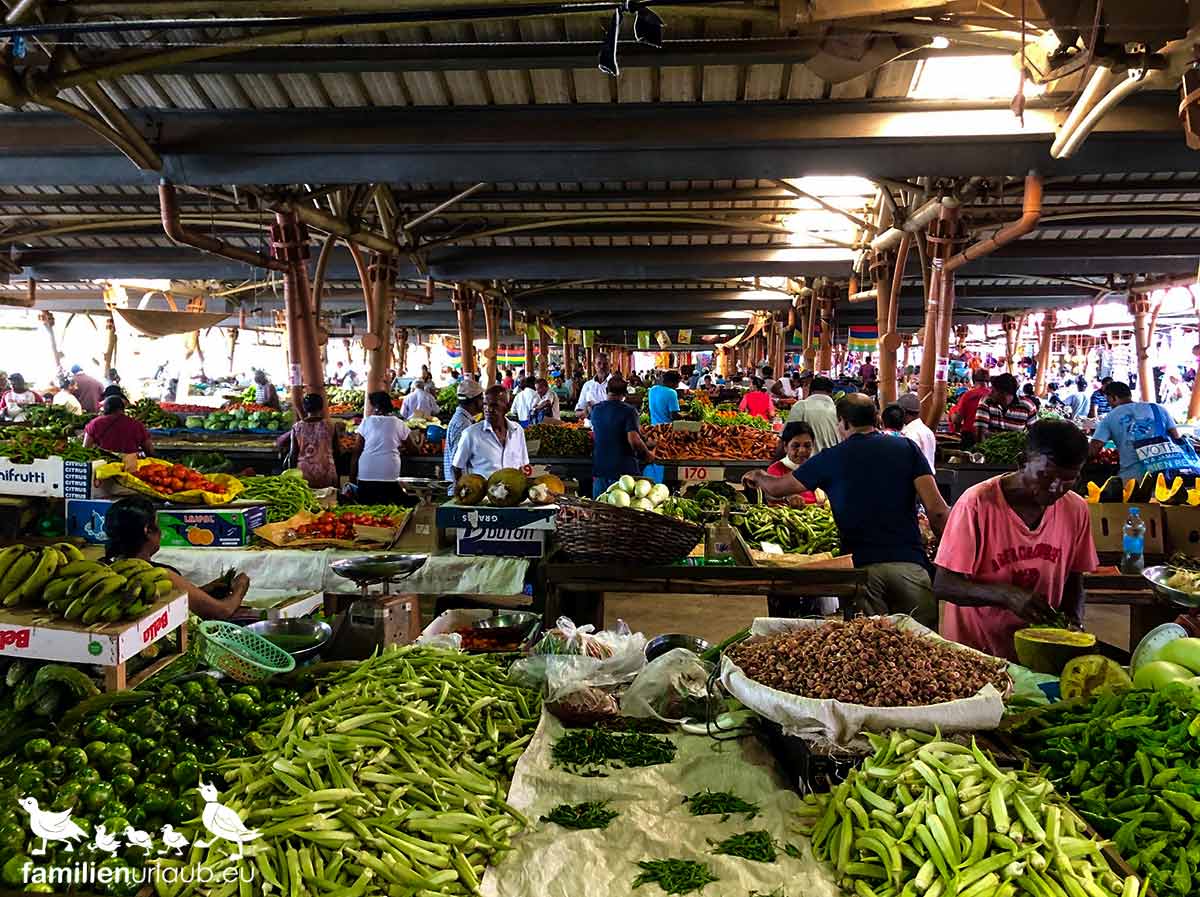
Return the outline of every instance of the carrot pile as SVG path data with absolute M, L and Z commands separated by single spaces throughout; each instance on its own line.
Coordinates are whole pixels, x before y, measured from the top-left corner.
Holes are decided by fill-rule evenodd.
M 674 430 L 668 425 L 656 425 L 643 428 L 644 435 L 658 441 L 654 452 L 658 458 L 664 460 L 767 460 L 772 456 L 777 446 L 779 437 L 772 431 L 743 426 L 724 426 L 704 424 L 699 432 L 689 432 Z

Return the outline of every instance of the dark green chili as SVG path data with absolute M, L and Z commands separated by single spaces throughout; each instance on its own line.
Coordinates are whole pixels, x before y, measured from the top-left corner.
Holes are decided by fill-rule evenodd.
M 554 823 L 566 828 L 577 829 L 605 829 L 619 814 L 615 811 L 607 810 L 608 801 L 594 801 L 575 804 L 562 804 L 555 807 L 545 816 L 541 816 L 541 821 Z

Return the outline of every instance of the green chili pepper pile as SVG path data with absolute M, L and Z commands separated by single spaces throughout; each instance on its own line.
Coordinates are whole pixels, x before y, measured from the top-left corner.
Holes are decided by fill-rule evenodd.
M 181 427 L 181 421 L 177 415 L 163 410 L 155 400 L 148 398 L 143 398 L 128 407 L 127 414 L 131 417 L 142 422 L 147 427 L 153 429 L 172 429 Z
M 775 840 L 767 830 L 755 830 L 731 836 L 715 844 L 712 853 L 733 856 L 759 862 L 776 862 L 776 849 Z
M 758 805 L 745 801 L 732 792 L 712 791 L 707 789 L 685 797 L 683 802 L 688 806 L 692 815 L 696 816 L 721 814 L 721 822 L 725 821 L 733 814 L 744 814 L 747 821 L 754 818 L 760 809 Z
M 638 866 L 642 871 L 633 882 L 634 890 L 648 883 L 657 884 L 666 894 L 685 894 L 700 890 L 708 884 L 719 880 L 707 865 L 699 862 L 675 859 L 639 861 Z
M 555 807 L 539 821 L 554 823 L 566 828 L 579 830 L 588 829 L 604 829 L 620 814 L 607 808 L 608 801 L 591 801 L 577 804 L 562 804 Z
M 255 755 L 226 763 L 220 802 L 241 814 L 245 825 L 261 834 L 244 848 L 256 871 L 255 893 L 365 895 L 434 893 L 477 894 L 484 868 L 509 849 L 510 838 L 529 822 L 503 799 L 512 771 L 533 734 L 541 712 L 537 694 L 507 683 L 507 667 L 491 657 L 408 645 L 373 657 L 325 681 L 314 693 L 247 740 Z M 217 839 L 206 849 L 193 844 L 187 862 L 202 862 L 213 873 L 238 866 L 237 845 Z
M 890 894 L 950 895 L 957 897 L 1137 897 L 1142 883 L 1134 875 L 1122 880 L 1109 867 L 1099 842 L 1091 838 L 1077 817 L 1062 804 L 1049 780 L 1028 772 L 1002 771 L 974 742 L 970 747 L 938 740 L 925 733 L 893 731 L 889 737 L 869 735 L 876 752 L 829 794 L 806 797 L 814 854 L 833 865 L 845 889 L 863 897 Z
M 597 729 L 576 729 L 567 732 L 555 742 L 552 748 L 552 756 L 555 762 L 572 772 L 590 776 L 602 775 L 602 767 L 642 767 L 672 762 L 676 752 L 676 745 L 668 739 L 640 733 L 620 733 Z
M 1186 897 L 1200 888 L 1200 715 L 1200 703 L 1189 688 L 1179 686 L 1164 693 L 1137 691 L 1099 696 L 1086 703 L 1056 704 L 1023 723 L 1013 732 L 1037 765 L 1042 765 L 1058 788 L 1070 795 L 1072 805 L 1101 834 L 1110 839 L 1133 869 L 1146 877 L 1158 897 Z
M 527 441 L 535 441 L 540 443 L 537 452 L 537 456 L 554 458 L 561 457 L 575 457 L 590 456 L 593 450 L 590 432 L 586 429 L 550 424 L 534 424 L 527 429 L 525 435 Z
M 0 437 L 0 456 L 19 464 L 28 464 L 34 461 L 56 456 L 73 461 L 89 461 L 115 458 L 112 454 L 96 448 L 84 447 L 81 441 L 64 437 L 57 426 L 31 428 L 27 427 L 5 429 Z
M 83 428 L 95 415 L 89 414 L 75 414 L 63 405 L 54 405 L 38 404 L 26 406 L 23 413 L 25 422 L 35 428 L 57 428 L 61 435 L 68 436 Z
M 841 551 L 839 534 L 831 510 L 818 505 L 810 505 L 800 508 L 772 505 L 755 505 L 731 515 L 731 522 L 752 546 L 764 541 L 776 543 L 788 553 L 815 554 L 826 552 L 836 555 Z
M 267 521 L 271 523 L 283 521 L 302 511 L 315 513 L 320 511 L 320 507 L 311 488 L 299 473 L 293 470 L 277 476 L 253 476 L 241 478 L 246 490 L 238 498 L 264 502 L 267 506 Z
M 1025 450 L 1027 439 L 1026 431 L 1018 430 L 998 433 L 987 437 L 976 445 L 974 451 L 983 454 L 986 464 L 1013 466 L 1017 465 L 1019 455 Z

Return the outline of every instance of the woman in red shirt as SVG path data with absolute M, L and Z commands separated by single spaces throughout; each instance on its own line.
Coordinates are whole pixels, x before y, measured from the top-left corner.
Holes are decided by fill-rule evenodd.
M 787 424 L 782 432 L 776 460 L 766 469 L 769 476 L 788 476 L 812 456 L 815 443 L 813 430 L 807 422 L 795 421 Z
M 775 416 L 775 407 L 770 395 L 764 389 L 764 380 L 755 376 L 752 380 L 752 389 L 743 397 L 738 410 L 769 421 Z
M 129 417 L 125 413 L 125 402 L 121 397 L 116 395 L 105 398 L 101 415 L 90 421 L 85 427 L 83 433 L 83 443 L 85 447 L 96 447 L 117 454 L 140 453 L 149 457 L 153 452 L 153 445 L 147 429 L 141 422 Z

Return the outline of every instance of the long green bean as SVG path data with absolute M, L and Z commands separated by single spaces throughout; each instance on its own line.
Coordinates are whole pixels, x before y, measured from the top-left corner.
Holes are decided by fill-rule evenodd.
M 700 890 L 708 884 L 719 880 L 707 865 L 699 862 L 676 859 L 639 861 L 638 866 L 643 870 L 635 879 L 632 887 L 636 889 L 648 883 L 658 884 L 661 889 L 668 894 L 684 894 Z

